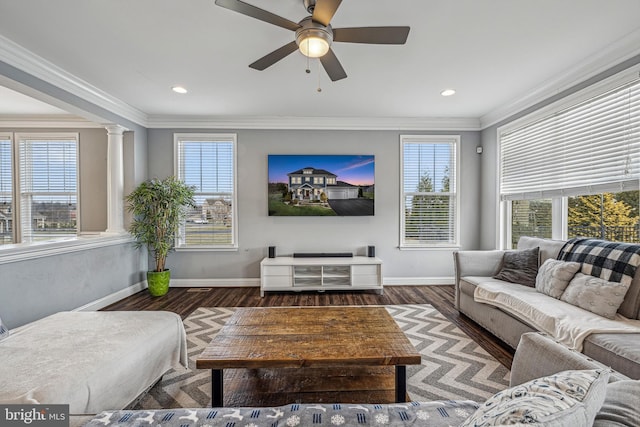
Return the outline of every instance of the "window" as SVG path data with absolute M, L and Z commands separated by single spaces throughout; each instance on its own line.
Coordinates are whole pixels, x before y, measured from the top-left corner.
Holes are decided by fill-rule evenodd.
M 177 241 L 177 248 L 206 249 L 228 249 L 237 248 L 236 169 L 236 134 L 174 134 L 176 177 L 195 187 L 196 209 L 190 211 Z
M 322 177 L 314 177 L 314 184 L 323 184 L 324 182 L 324 178 Z
M 636 190 L 616 193 L 606 193 L 568 197 L 567 228 L 567 237 L 592 237 L 612 241 L 640 243 L 639 224 L 639 197 L 640 192 Z
M 27 243 L 60 239 L 78 236 L 78 145 L 79 137 L 77 133 L 54 133 L 50 134 L 30 133 L 16 133 L 12 139 L 10 135 L 0 135 L 0 244 Z
M 638 193 L 640 174 L 640 80 L 636 79 L 614 87 L 609 86 L 598 91 L 591 88 L 589 98 L 568 107 L 547 112 L 545 116 L 533 118 L 499 129 L 500 157 L 500 197 L 502 205 L 504 245 L 512 248 L 522 234 L 561 239 L 579 236 L 603 238 L 609 240 L 638 242 Z
M 78 134 L 41 135 L 35 134 L 15 134 L 18 147 L 18 182 L 20 230 L 20 242 L 25 243 L 77 236 L 78 205 L 77 200 L 78 176 Z
M 401 224 L 400 247 L 410 247 L 453 246 L 458 244 L 458 229 L 457 155 L 460 138 L 456 136 L 431 136 L 401 135 L 401 192 L 402 196 L 401 207 Z
M 511 247 L 515 247 L 520 237 L 524 236 L 528 236 L 544 238 L 552 238 L 552 199 L 538 199 L 536 200 L 513 200 L 511 206 Z
M 12 143 L 11 135 L 6 135 L 0 134 L 0 245 L 9 244 L 14 243 L 12 228 L 13 222 L 13 200 Z

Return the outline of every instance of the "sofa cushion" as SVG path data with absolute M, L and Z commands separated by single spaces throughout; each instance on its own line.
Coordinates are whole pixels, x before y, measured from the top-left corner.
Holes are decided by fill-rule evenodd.
M 619 381 L 608 384 L 606 391 L 606 396 L 603 404 L 594 421 L 593 427 L 637 427 L 640 420 L 640 407 L 632 396 L 640 396 L 640 381 L 630 381 Z
M 566 288 L 560 299 L 568 303 L 592 312 L 609 319 L 614 319 L 628 289 L 629 285 L 618 282 L 613 282 L 581 273 L 577 273 Z
M 557 299 L 559 299 L 574 276 L 580 268 L 580 263 L 559 261 L 551 259 L 547 259 L 540 267 L 536 279 L 536 290 Z
M 521 236 L 517 244 L 517 249 L 521 250 L 524 249 L 531 249 L 539 246 L 539 264 L 543 263 L 548 259 L 556 259 L 560 250 L 565 244 L 565 240 L 554 240 L 550 239 L 526 236 Z
M 618 311 L 621 315 L 631 319 L 640 319 L 640 274 L 637 269 L 637 272 L 628 290 L 624 300 L 620 307 Z
M 584 339 L 592 333 L 640 333 L 640 322 L 636 320 L 630 320 L 618 315 L 614 321 L 538 292 L 533 288 L 491 279 L 491 281 L 480 283 L 476 286 L 474 294 L 474 301 L 495 306 L 541 331 L 550 335 L 568 347 L 581 351 Z
M 465 276 L 460 279 L 460 291 L 472 297 L 474 296 L 475 289 L 478 285 L 486 283 L 499 283 L 504 286 L 514 286 L 515 284 L 490 277 L 482 276 Z
M 539 248 L 536 247 L 531 249 L 510 251 L 505 251 L 503 259 L 503 264 L 501 270 L 493 278 L 532 287 L 535 287 L 535 282 L 538 269 Z
M 565 371 L 549 376 L 536 379 L 515 387 L 499 392 L 490 398 L 470 417 L 460 426 L 493 426 L 498 425 L 529 424 L 548 427 L 581 426 L 591 426 L 598 411 L 604 402 L 607 384 L 610 374 L 608 370 L 600 369 L 594 370 L 577 370 Z
M 640 380 L 640 336 L 637 334 L 618 334 L 596 333 L 590 335 L 584 340 L 583 353 L 589 357 L 598 360 L 617 371 L 633 379 Z

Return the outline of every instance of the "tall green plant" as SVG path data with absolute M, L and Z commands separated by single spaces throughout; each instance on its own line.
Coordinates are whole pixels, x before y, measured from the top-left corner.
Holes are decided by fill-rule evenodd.
M 153 179 L 145 181 L 126 197 L 127 208 L 133 215 L 133 221 L 129 229 L 136 241 L 137 247 L 146 246 L 153 254 L 156 266 L 154 271 L 160 272 L 165 270 L 165 262 L 169 252 L 174 248 L 175 241 L 181 222 L 185 219 L 188 208 L 195 208 L 194 187 L 190 186 L 179 180 L 174 176 L 170 176 L 164 179 Z

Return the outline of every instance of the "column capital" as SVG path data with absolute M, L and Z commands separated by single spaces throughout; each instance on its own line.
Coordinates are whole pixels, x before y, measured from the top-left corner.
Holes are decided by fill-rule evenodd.
M 109 135 L 122 135 L 123 133 L 124 132 L 130 130 L 120 125 L 114 124 L 103 124 Z

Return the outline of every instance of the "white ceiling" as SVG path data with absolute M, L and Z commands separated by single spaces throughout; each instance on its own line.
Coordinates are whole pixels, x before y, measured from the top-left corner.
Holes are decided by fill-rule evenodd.
M 0 85 L 0 115 L 13 115 L 17 114 L 34 115 L 45 115 L 66 114 L 65 111 L 46 103 L 40 101 Z
M 336 43 L 332 46 L 349 77 L 334 83 L 312 60 L 310 74 L 305 73 L 306 59 L 298 51 L 264 71 L 249 69 L 248 64 L 294 39 L 294 33 L 214 5 L 214 0 L 0 0 L 0 35 L 94 87 L 151 116 L 416 117 L 480 118 L 542 89 L 566 83 L 573 70 L 592 74 L 603 69 L 600 62 L 626 59 L 640 52 L 640 0 L 344 0 L 332 21 L 332 27 L 408 25 L 411 29 L 406 46 L 391 46 Z M 296 22 L 307 15 L 300 0 L 246 0 L 250 3 Z M 33 106 L 16 94 L 0 89 L 0 114 L 56 113 L 41 106 Z M 190 92 L 183 96 L 170 91 L 173 85 L 184 85 Z M 444 88 L 455 88 L 457 95 L 446 98 L 439 95 Z

